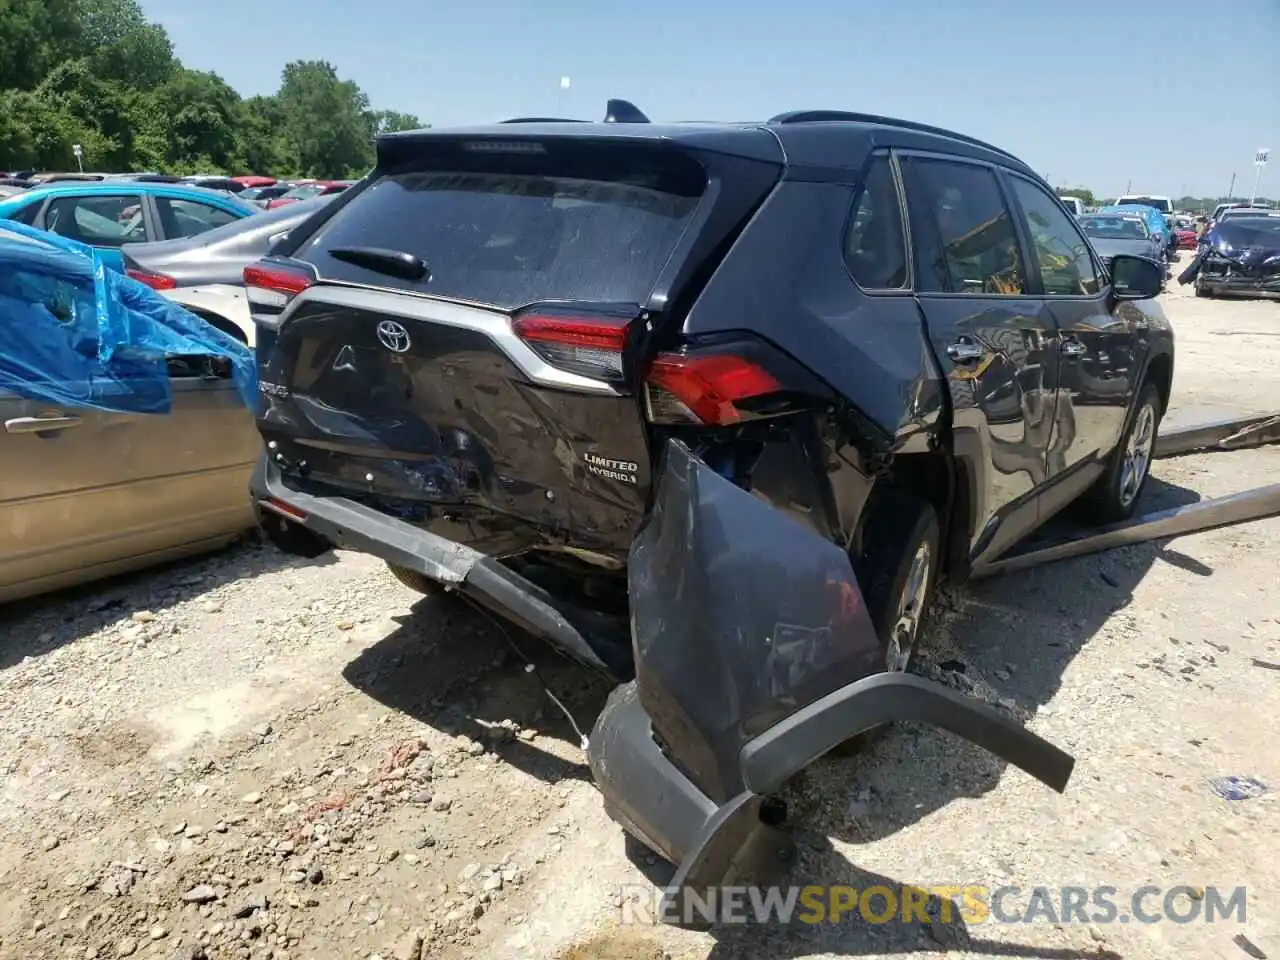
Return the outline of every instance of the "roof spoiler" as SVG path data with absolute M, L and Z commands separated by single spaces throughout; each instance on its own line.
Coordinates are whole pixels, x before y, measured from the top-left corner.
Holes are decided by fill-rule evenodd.
M 607 101 L 604 123 L 650 123 L 649 118 L 632 103 L 621 99 L 611 99 Z M 579 123 L 583 121 L 566 118 L 544 117 L 519 117 L 501 121 L 506 124 L 525 123 Z

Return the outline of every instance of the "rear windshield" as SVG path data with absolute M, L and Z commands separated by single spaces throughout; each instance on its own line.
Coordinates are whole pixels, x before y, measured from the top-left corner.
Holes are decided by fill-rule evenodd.
M 1142 221 L 1132 218 L 1098 216 L 1083 219 L 1081 223 L 1086 233 L 1090 236 L 1102 239 L 1126 239 L 1141 240 L 1147 238 L 1148 231 Z
M 547 299 L 617 304 L 642 304 L 690 222 L 706 184 L 705 170 L 689 157 L 670 151 L 651 151 L 632 148 L 531 153 L 489 154 L 460 159 L 457 151 L 382 175 L 294 255 L 317 265 L 322 277 L 420 292 L 511 309 Z M 430 276 L 421 282 L 393 278 L 328 256 L 326 250 L 357 246 L 390 248 L 420 257 L 428 265 Z

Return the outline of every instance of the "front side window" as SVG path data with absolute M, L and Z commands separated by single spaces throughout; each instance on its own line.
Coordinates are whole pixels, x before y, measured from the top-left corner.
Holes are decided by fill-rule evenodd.
M 94 195 L 74 197 L 57 197 L 51 200 L 45 213 L 45 228 L 49 231 L 92 246 L 117 247 L 130 242 L 143 242 L 147 239 L 140 195 Z
M 849 269 L 856 282 L 865 289 L 899 289 L 907 284 L 906 248 L 897 188 L 888 156 L 882 155 L 874 158 L 856 201 L 845 242 L 844 256 Z
M 912 158 L 904 166 L 907 172 L 907 195 L 917 255 L 917 289 L 923 292 L 939 292 L 982 296 L 1026 294 L 1028 290 L 1011 214 L 1005 203 L 994 172 L 987 167 L 943 160 Z
M 1099 292 L 1100 285 L 1088 243 L 1071 218 L 1065 215 L 1049 194 L 1035 184 L 1018 176 L 1010 176 L 1013 191 L 1021 208 L 1032 251 L 1040 273 L 1044 291 L 1048 295 L 1071 296 L 1093 295 Z

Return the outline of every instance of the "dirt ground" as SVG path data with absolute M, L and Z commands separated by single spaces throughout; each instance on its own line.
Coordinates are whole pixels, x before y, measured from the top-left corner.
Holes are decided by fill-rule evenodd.
M 1124 894 L 1144 885 L 1248 888 L 1247 917 L 1242 923 L 968 923 L 955 916 L 924 924 L 845 923 L 694 932 L 621 923 L 621 887 L 661 876 L 661 864 L 637 855 L 603 813 L 572 728 L 541 691 L 540 676 L 586 729 L 608 690 L 596 679 L 516 636 L 539 668 L 527 673 L 501 627 L 451 600 L 413 595 L 369 558 L 345 553 L 317 562 L 288 561 L 255 541 L 201 561 L 0 611 L 0 958 L 119 958 L 296 960 L 449 958 L 619 960 L 928 956 L 1280 958 L 1280 861 L 1280 604 L 1275 600 L 1280 518 L 1066 562 L 946 594 L 923 667 L 1004 706 L 1079 758 L 1074 780 L 1062 797 L 942 732 L 899 728 L 864 755 L 819 762 L 791 792 L 801 831 L 795 883 L 1115 887 Z M 1173 413 L 1280 408 L 1280 303 L 1200 301 L 1175 286 L 1161 298 L 1179 336 Z M 1280 479 L 1280 447 L 1157 462 L 1149 503 L 1178 504 Z M 1253 776 L 1271 789 L 1254 798 L 1228 802 L 1210 790 L 1210 777 Z

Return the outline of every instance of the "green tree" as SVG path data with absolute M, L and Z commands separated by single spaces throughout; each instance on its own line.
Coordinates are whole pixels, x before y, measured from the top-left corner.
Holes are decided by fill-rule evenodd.
M 32 90 L 54 65 L 73 54 L 81 34 L 78 0 L 0 0 L 0 90 Z
M 164 28 L 147 20 L 136 0 L 0 0 L 0 169 L 75 170 L 72 144 L 82 144 L 86 169 L 123 171 L 143 169 L 182 173 L 201 171 L 256 172 L 280 176 L 340 177 L 365 174 L 374 159 L 373 139 L 377 134 L 425 126 L 416 116 L 391 110 L 374 110 L 358 84 L 341 78 L 332 63 L 302 60 L 286 65 L 277 94 L 243 99 L 216 74 L 186 69 L 176 57 Z
M 90 60 L 86 58 L 63 62 L 53 69 L 34 91 L 49 112 L 50 118 L 70 139 L 64 138 L 60 148 L 43 157 L 44 161 L 65 169 L 76 169 L 76 163 L 70 148 L 76 141 L 83 146 L 85 167 L 110 170 L 126 168 L 131 161 L 135 118 L 131 109 L 132 101 L 126 89 L 97 75 Z
M 148 22 L 135 0 L 79 0 L 81 29 L 79 38 L 81 53 L 89 57 L 97 76 L 103 79 L 114 80 L 143 89 L 150 89 L 168 80 L 177 67 L 170 41 L 163 27 Z
M 374 135 L 421 129 L 427 126 L 422 123 L 416 115 L 387 110 L 379 110 L 370 112 Z
M 165 84 L 156 91 L 154 99 L 160 115 L 167 118 L 169 138 L 165 164 L 169 168 L 187 161 L 201 164 L 212 170 L 236 172 L 245 164 L 241 154 L 242 142 L 239 129 L 244 119 L 240 96 L 215 74 L 190 70 L 182 68 Z
M 373 163 L 373 146 L 368 118 L 369 105 L 367 97 L 354 82 L 341 80 L 334 66 L 326 61 L 296 61 L 285 66 L 277 98 L 283 119 L 281 131 L 291 165 L 304 176 L 321 177 L 354 174 L 363 175 Z

